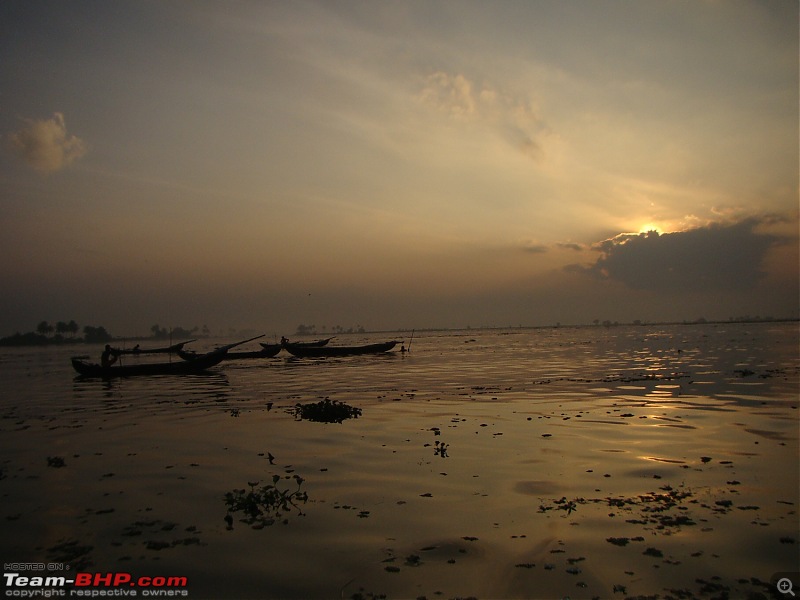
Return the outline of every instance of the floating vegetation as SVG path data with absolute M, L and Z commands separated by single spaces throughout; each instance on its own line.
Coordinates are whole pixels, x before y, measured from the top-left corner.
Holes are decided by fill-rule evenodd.
M 407 556 L 404 564 L 407 566 L 416 567 L 420 566 L 422 563 L 420 556 L 414 554 L 410 554 L 412 555 Z
M 345 419 L 357 418 L 362 414 L 362 410 L 342 402 L 326 398 L 320 402 L 303 404 L 297 403 L 293 408 L 289 409 L 290 413 L 294 414 L 296 420 L 307 420 L 326 423 L 342 423 Z
M 605 540 L 608 542 L 618 546 L 626 546 L 630 542 L 630 538 L 624 537 L 610 537 Z
M 447 449 L 449 445 L 435 440 L 434 445 L 435 443 L 434 455 L 443 458 L 448 458 Z
M 57 468 L 61 468 L 66 466 L 66 462 L 65 462 L 64 458 L 58 456 L 52 457 L 47 456 L 47 463 L 48 467 Z
M 296 512 L 300 517 L 305 515 L 300 506 L 308 501 L 308 494 L 300 489 L 305 479 L 295 474 L 293 478 L 298 488 L 292 491 L 288 489 L 281 489 L 277 486 L 281 480 L 281 475 L 273 475 L 272 483 L 257 487 L 259 482 L 247 482 L 251 489 L 235 489 L 225 494 L 225 503 L 229 510 L 225 520 L 232 529 L 232 518 L 231 513 L 244 513 L 240 520 L 256 529 L 261 529 L 280 521 L 284 524 L 288 524 L 288 519 L 286 515 Z
M 625 383 L 648 382 L 652 381 L 656 382 L 671 381 L 690 378 L 690 374 L 686 372 L 671 372 L 667 373 L 637 373 L 633 374 L 611 373 L 604 377 L 594 378 L 579 378 L 571 377 L 551 378 L 532 381 L 536 385 L 550 384 L 557 382 L 582 383 Z
M 605 504 L 610 508 L 629 513 L 638 511 L 638 518 L 625 519 L 627 523 L 650 526 L 657 531 L 661 531 L 669 529 L 678 529 L 684 526 L 697 525 L 689 514 L 669 514 L 672 509 L 685 512 L 687 507 L 682 506 L 683 501 L 694 496 L 690 491 L 672 489 L 671 485 L 667 485 L 660 488 L 661 492 L 653 492 L 632 497 L 580 498 L 569 500 L 565 497 L 545 503 L 540 504 L 538 512 L 543 513 L 553 510 L 563 510 L 569 515 L 576 511 L 578 506 L 592 504 Z M 629 541 L 639 541 L 639 538 L 608 538 L 607 542 L 623 547 Z M 608 516 L 614 516 L 613 512 Z
M 636 542 L 640 542 L 644 541 L 644 537 L 639 536 L 631 538 L 625 537 L 610 537 L 605 540 L 613 545 L 622 546 L 626 546 L 630 541 Z
M 539 507 L 538 512 L 543 513 L 554 509 L 563 510 L 570 514 L 576 510 L 578 503 L 584 504 L 586 500 L 582 498 L 578 498 L 569 502 L 566 497 L 563 497 L 552 501 L 553 505 L 549 506 L 542 504 Z

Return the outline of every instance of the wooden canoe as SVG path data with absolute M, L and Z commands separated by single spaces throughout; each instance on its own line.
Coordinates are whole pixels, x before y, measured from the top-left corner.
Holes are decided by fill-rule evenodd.
M 223 348 L 199 356 L 195 359 L 190 361 L 178 360 L 172 362 L 116 364 L 105 367 L 99 364 L 87 362 L 81 358 L 75 357 L 71 359 L 73 367 L 81 376 L 106 378 L 148 375 L 175 374 L 185 374 L 201 372 L 220 363 L 227 353 L 227 349 Z
M 284 348 L 295 357 L 330 357 L 384 353 L 392 349 L 399 342 L 395 341 L 390 341 L 386 342 L 356 346 L 297 346 L 293 344 L 284 345 Z
M 283 337 L 279 346 L 284 347 L 290 346 L 301 347 L 318 347 L 325 346 L 334 338 L 333 337 L 311 341 L 302 341 L 292 342 Z M 264 347 L 271 347 L 275 344 L 270 344 L 260 343 Z
M 152 348 L 139 348 L 138 343 L 135 347 L 127 349 L 112 348 L 113 354 L 120 355 L 130 355 L 168 353 L 177 353 L 182 350 L 184 345 L 196 340 L 193 339 L 164 347 Z
M 227 352 L 223 359 L 226 361 L 230 360 L 247 359 L 270 358 L 275 357 L 280 351 L 282 347 L 278 344 L 260 344 L 264 347 L 260 350 L 255 351 Z M 177 352 L 178 356 L 182 359 L 188 361 L 195 360 L 203 355 L 195 352 L 185 351 L 182 350 Z

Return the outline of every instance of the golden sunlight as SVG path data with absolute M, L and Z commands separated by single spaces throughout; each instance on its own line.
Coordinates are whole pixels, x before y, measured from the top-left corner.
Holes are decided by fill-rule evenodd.
M 638 233 L 647 233 L 653 231 L 657 232 L 659 234 L 663 233 L 662 228 L 658 226 L 651 222 L 648 222 L 640 227 Z

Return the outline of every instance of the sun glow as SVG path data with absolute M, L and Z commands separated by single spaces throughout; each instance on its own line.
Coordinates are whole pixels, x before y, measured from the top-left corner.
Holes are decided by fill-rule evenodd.
M 653 231 L 659 234 L 663 233 L 662 228 L 652 223 L 648 222 L 640 227 L 639 233 L 647 233 Z

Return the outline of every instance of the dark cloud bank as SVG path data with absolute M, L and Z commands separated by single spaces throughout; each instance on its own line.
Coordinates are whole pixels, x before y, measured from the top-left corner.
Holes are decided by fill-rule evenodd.
M 592 266 L 570 265 L 567 270 L 586 274 L 599 279 L 609 279 L 621 282 L 633 289 L 657 291 L 705 291 L 744 290 L 752 288 L 766 274 L 762 271 L 765 255 L 772 246 L 788 242 L 785 238 L 757 231 L 759 226 L 771 222 L 763 218 L 749 218 L 739 222 L 728 224 L 716 224 L 681 232 L 659 234 L 655 231 L 637 234 L 623 234 L 597 244 L 593 248 L 602 254 Z

